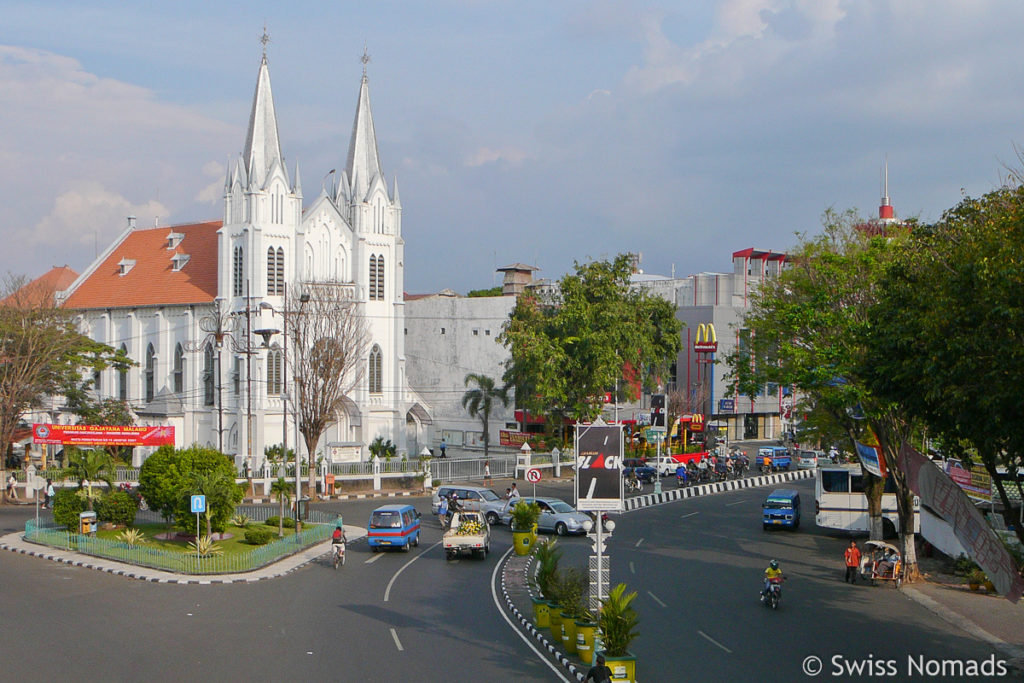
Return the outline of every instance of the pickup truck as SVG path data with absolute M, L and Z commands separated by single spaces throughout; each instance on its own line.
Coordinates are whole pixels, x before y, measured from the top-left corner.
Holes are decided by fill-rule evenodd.
M 490 526 L 481 512 L 477 511 L 464 511 L 454 513 L 449 529 L 444 533 L 442 542 L 447 560 L 455 559 L 462 554 L 471 554 L 483 559 L 489 551 L 490 533 Z

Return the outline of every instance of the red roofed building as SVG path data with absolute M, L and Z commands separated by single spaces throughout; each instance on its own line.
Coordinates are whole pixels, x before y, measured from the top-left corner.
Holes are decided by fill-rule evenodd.
M 305 451 L 295 427 L 293 388 L 285 380 L 285 355 L 280 332 L 286 291 L 301 292 L 307 282 L 339 288 L 355 301 L 359 315 L 365 316 L 369 339 L 357 386 L 346 396 L 316 448 L 329 461 L 365 459 L 368 444 L 379 436 L 393 442 L 401 454 L 416 455 L 427 442 L 432 411 L 408 385 L 405 369 L 404 328 L 404 241 L 401 235 L 402 209 L 396 182 L 388 188 L 379 158 L 364 64 L 347 153 L 325 177 L 312 203 L 305 208 L 298 166 L 289 174 L 281 149 L 266 53 L 260 63 L 243 153 L 229 165 L 225 178 L 222 220 L 141 229 L 130 216 L 124 232 L 73 282 L 57 279 L 58 301 L 80 313 L 80 329 L 93 339 L 125 351 L 138 365 L 122 373 L 110 368 L 94 377 L 99 396 L 127 400 L 143 424 L 175 426 L 177 446 L 199 443 L 217 447 L 254 468 L 262 466 L 265 448 L 286 442 L 287 447 Z M 228 329 L 218 344 L 211 330 Z
M 24 285 L 0 301 L 0 305 L 26 308 L 47 307 L 57 305 L 56 294 L 65 289 L 78 277 L 77 273 L 66 265 L 54 267 L 41 276 Z

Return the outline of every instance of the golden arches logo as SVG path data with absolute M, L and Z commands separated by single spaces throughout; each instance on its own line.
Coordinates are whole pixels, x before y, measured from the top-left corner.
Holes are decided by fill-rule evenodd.
M 700 413 L 696 413 L 691 416 L 690 424 L 689 428 L 691 432 L 699 432 L 704 431 L 704 415 Z
M 718 347 L 717 336 L 714 325 L 710 323 L 702 323 L 698 325 L 693 347 L 695 352 L 702 353 L 712 353 L 716 352 Z

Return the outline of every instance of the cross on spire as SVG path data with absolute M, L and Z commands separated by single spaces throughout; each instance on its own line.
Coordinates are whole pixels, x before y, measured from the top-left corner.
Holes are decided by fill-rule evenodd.
M 364 41 L 364 50 L 363 54 L 360 59 L 363 65 L 363 76 L 366 76 L 367 70 L 367 65 L 371 60 L 369 53 L 368 53 L 366 44 Z
M 263 54 L 266 55 L 266 48 L 268 43 L 271 42 L 271 37 L 267 31 L 266 24 L 264 24 L 263 33 L 259 40 L 263 47 Z

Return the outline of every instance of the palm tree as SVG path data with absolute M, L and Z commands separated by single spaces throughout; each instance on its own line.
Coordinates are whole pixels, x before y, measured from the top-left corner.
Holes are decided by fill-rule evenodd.
M 68 467 L 71 477 L 78 480 L 80 489 L 85 483 L 87 489 L 86 496 L 88 510 L 92 511 L 94 498 L 92 488 L 93 481 L 97 480 L 104 481 L 113 491 L 114 485 L 112 474 L 114 470 L 114 463 L 110 454 L 105 449 L 81 450 L 74 448 L 68 455 Z
M 485 460 L 488 456 L 489 440 L 489 420 L 494 401 L 498 401 L 506 408 L 509 400 L 508 396 L 509 386 L 496 387 L 494 379 L 482 374 L 470 373 L 465 376 L 464 384 L 468 387 L 472 382 L 477 387 L 469 390 L 462 396 L 462 405 L 467 411 L 471 417 L 477 417 L 481 419 L 483 430 L 484 454 Z
M 294 489 L 294 485 L 290 482 L 286 481 L 283 477 L 280 477 L 271 483 L 271 493 L 277 495 L 280 503 L 279 528 L 279 538 L 283 537 L 283 522 L 285 511 L 285 503 Z

